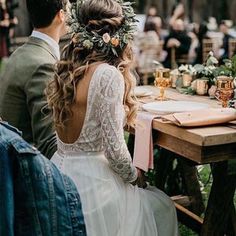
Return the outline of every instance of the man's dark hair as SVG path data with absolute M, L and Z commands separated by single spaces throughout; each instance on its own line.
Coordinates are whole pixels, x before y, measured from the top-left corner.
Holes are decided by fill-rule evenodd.
M 65 9 L 66 4 L 67 0 L 26 0 L 27 6 L 27 7 L 33 27 L 38 28 L 43 28 L 49 26 L 52 22 L 56 15 L 61 9 Z

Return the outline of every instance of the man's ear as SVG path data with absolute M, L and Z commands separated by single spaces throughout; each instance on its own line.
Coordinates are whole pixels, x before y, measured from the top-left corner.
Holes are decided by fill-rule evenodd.
M 64 14 L 66 14 L 64 10 L 63 12 L 62 8 L 58 13 L 59 14 L 57 14 L 60 21 L 61 22 L 65 22 L 66 18 L 66 15 Z

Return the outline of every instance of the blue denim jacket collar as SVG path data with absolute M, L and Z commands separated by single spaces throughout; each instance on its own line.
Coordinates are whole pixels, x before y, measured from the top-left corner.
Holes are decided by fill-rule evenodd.
M 7 128 L 8 129 L 20 135 L 21 136 L 22 136 L 22 132 L 20 131 L 16 128 L 12 126 L 7 122 L 5 121 L 1 121 L 0 119 L 0 124 Z
M 33 146 L 26 142 L 22 139 L 21 138 L 17 138 L 17 136 L 13 139 L 11 139 L 9 140 L 11 144 L 15 149 L 18 153 L 24 153 L 35 154 L 39 154 L 40 152 Z M 16 128 L 12 126 L 6 122 L 2 121 L 0 121 L 0 124 L 7 128 L 8 130 L 12 131 L 20 136 L 22 135 L 22 132 L 20 131 Z

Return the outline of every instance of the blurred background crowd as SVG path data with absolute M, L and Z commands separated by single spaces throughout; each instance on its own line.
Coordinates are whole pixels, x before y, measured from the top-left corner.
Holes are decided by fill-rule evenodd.
M 18 1 L 12 0 L 0 0 L 0 60 L 5 57 L 8 57 L 10 53 L 11 41 L 11 40 L 14 36 L 14 29 L 17 24 L 18 24 L 18 20 L 14 13 L 16 8 L 18 8 L 19 4 Z
M 219 0 L 211 1 L 196 1 L 149 1 L 149 5 L 142 6 L 147 9 L 145 15 L 138 15 L 140 24 L 135 40 L 135 48 L 136 68 L 140 75 L 144 78 L 149 76 L 157 66 L 161 64 L 165 67 L 174 69 L 182 64 L 200 64 L 205 62 L 210 51 L 213 51 L 216 58 L 219 59 L 220 65 L 225 58 L 230 58 L 235 54 L 236 48 L 236 32 L 234 26 L 234 18 L 232 9 L 236 9 L 235 1 L 223 1 Z
M 236 43 L 236 31 L 234 27 L 236 20 L 236 15 L 233 13 L 236 8 L 236 0 L 146 0 L 136 0 L 134 6 L 139 22 L 134 44 L 135 62 L 135 67 L 140 75 L 144 76 L 148 76 L 159 63 L 166 67 L 173 68 L 186 63 L 190 64 L 203 63 L 208 55 L 209 51 L 213 51 L 220 62 L 225 58 L 230 58 L 235 53 Z M 7 57 L 20 45 L 26 41 L 31 31 L 31 27 L 25 4 L 25 1 L 13 0 L 0 0 L 0 60 Z

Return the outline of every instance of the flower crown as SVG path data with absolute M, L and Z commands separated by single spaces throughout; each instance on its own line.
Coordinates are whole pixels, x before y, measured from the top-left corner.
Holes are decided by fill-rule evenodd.
M 135 14 L 130 2 L 125 2 L 122 0 L 116 0 L 122 8 L 123 14 L 124 19 L 119 29 L 115 33 L 111 35 L 107 32 L 100 36 L 97 32 L 91 31 L 87 31 L 86 26 L 79 22 L 79 10 L 81 6 L 86 0 L 78 0 L 71 4 L 71 15 L 68 23 L 73 33 L 79 34 L 78 40 L 77 44 L 82 47 L 88 50 L 97 50 L 101 51 L 105 53 L 111 53 L 118 57 L 118 51 L 122 50 L 128 43 L 129 41 L 133 39 L 134 32 L 136 31 L 136 24 L 137 20 L 135 18 Z

